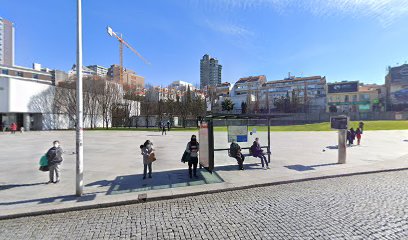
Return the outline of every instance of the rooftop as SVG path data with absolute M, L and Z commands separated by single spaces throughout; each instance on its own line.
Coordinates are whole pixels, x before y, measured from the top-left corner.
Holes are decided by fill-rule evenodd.
M 266 81 L 266 77 L 265 75 L 262 75 L 258 76 L 252 76 L 241 78 L 236 82 L 238 83 L 255 82 L 262 81 Z
M 281 80 L 275 80 L 267 82 L 266 84 L 272 84 L 288 82 L 294 82 L 301 81 L 314 80 L 318 79 L 318 80 L 322 79 L 322 80 L 326 78 L 319 75 L 318 76 L 302 77 L 296 77 L 288 78 Z

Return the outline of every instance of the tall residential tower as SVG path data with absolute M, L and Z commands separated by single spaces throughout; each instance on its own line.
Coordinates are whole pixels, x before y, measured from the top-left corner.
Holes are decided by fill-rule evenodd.
M 4 65 L 13 66 L 14 64 L 14 24 L 11 22 L 7 20 L 0 17 L 0 64 Z
M 200 61 L 200 88 L 202 89 L 208 86 L 214 86 L 214 87 L 221 83 L 221 79 L 222 65 L 218 64 L 218 60 L 209 56 L 208 54 L 205 54 L 201 60 Z

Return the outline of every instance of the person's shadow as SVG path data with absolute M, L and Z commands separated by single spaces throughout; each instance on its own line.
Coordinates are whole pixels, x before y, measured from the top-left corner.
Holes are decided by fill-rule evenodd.
M 0 185 L 0 191 L 5 190 L 6 190 L 19 187 L 23 187 L 39 185 L 48 184 L 45 182 L 41 182 L 39 183 L 20 184 L 12 184 L 4 185 Z

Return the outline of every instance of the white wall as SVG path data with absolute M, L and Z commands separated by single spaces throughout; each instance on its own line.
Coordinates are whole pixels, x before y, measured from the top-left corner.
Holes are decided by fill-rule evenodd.
M 42 113 L 39 107 L 33 106 L 34 102 L 32 101 L 37 99 L 40 95 L 44 95 L 45 100 L 42 104 L 46 103 L 47 105 L 51 103 L 52 95 L 46 96 L 43 93 L 47 91 L 47 90 L 52 91 L 54 90 L 54 86 L 35 82 L 22 80 L 13 78 L 4 78 L 8 81 L 9 95 L 9 105 L 5 112 L 33 113 Z M 48 97 L 51 97 L 50 101 L 47 101 Z

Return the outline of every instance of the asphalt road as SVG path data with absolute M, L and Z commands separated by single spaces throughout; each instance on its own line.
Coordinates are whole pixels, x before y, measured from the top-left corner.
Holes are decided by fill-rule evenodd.
M 344 177 L 235 191 L 123 206 L 15 219 L 0 221 L 0 239 L 408 239 L 408 171 L 393 172 Z

